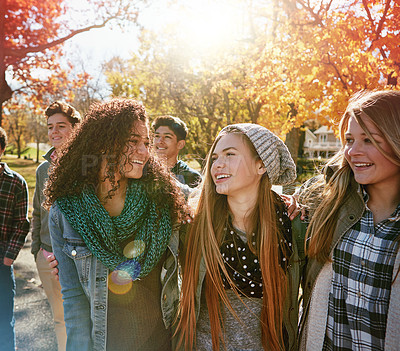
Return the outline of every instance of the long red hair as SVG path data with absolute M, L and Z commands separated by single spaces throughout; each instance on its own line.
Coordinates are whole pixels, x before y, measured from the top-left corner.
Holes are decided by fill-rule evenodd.
M 211 155 L 219 139 L 217 137 L 207 157 L 206 170 L 204 182 L 198 205 L 194 222 L 188 234 L 186 246 L 184 252 L 183 277 L 181 293 L 181 299 L 177 332 L 179 336 L 179 347 L 183 342 L 187 350 L 195 346 L 196 334 L 196 291 L 198 283 L 200 262 L 203 257 L 206 266 L 205 293 L 210 321 L 213 349 L 219 351 L 220 343 L 224 341 L 223 332 L 221 305 L 225 305 L 237 318 L 224 290 L 221 275 L 221 271 L 231 286 L 233 291 L 239 296 L 237 289 L 228 275 L 220 251 L 220 246 L 223 240 L 229 216 L 227 197 L 217 193 L 210 173 L 211 163 Z M 248 228 L 247 233 L 256 232 L 256 246 L 251 245 L 252 241 L 248 238 L 250 249 L 258 256 L 262 273 L 263 285 L 262 311 L 260 318 L 262 333 L 262 342 L 264 349 L 273 350 L 283 350 L 283 308 L 286 295 L 287 279 L 285 272 L 279 263 L 281 253 L 288 254 L 287 248 L 283 247 L 284 243 L 283 236 L 277 223 L 276 210 L 279 201 L 272 190 L 268 177 L 265 173 L 260 180 L 257 203 L 249 215 L 248 222 L 253 224 L 253 228 Z M 255 148 L 245 135 L 241 134 L 256 157 Z

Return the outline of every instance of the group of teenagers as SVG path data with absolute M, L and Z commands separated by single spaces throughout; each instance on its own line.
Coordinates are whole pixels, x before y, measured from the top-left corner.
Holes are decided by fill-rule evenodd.
M 68 350 L 96 351 L 155 350 L 398 350 L 400 346 L 400 285 L 399 281 L 400 195 L 400 90 L 358 92 L 350 100 L 338 126 L 342 148 L 327 163 L 319 174 L 302 185 L 292 197 L 306 213 L 306 219 L 288 214 L 287 198 L 272 191 L 272 185 L 292 184 L 296 178 L 296 167 L 286 146 L 279 138 L 263 126 L 248 123 L 228 125 L 218 133 L 206 158 L 202 182 L 196 189 L 196 201 L 188 201 L 189 191 L 177 181 L 177 176 L 152 152 L 148 118 L 143 105 L 132 99 L 113 99 L 107 102 L 93 104 L 82 122 L 73 127 L 70 138 L 57 151 L 57 158 L 51 167 L 45 187 L 41 189 L 44 211 L 49 210 L 48 225 L 53 253 L 61 285 Z

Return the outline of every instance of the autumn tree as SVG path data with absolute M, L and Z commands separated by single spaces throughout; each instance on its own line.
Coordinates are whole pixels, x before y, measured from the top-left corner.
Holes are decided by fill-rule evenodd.
M 15 91 L 34 92 L 39 87 L 46 87 L 48 91 L 56 91 L 59 82 L 65 82 L 63 75 L 64 69 L 60 63 L 59 58 L 63 55 L 62 44 L 69 39 L 80 33 L 105 26 L 110 23 L 117 23 L 121 25 L 136 21 L 139 7 L 144 1 L 140 0 L 135 1 L 125 0 L 88 0 L 80 2 L 79 9 L 74 9 L 67 0 L 0 0 L 0 126 L 2 116 L 3 104 L 10 99 Z
M 254 85 L 256 92 L 263 104 L 260 122 L 279 126 L 281 133 L 286 134 L 294 127 L 300 127 L 304 121 L 312 117 L 319 119 L 320 123 L 335 125 L 346 107 L 348 99 L 353 93 L 361 89 L 396 88 L 400 67 L 400 49 L 396 38 L 400 29 L 400 0 L 370 1 L 307 1 L 301 0 L 293 1 L 274 1 L 278 9 L 272 18 L 258 8 L 256 12 L 268 19 L 269 36 L 259 37 L 259 57 L 254 63 Z M 261 1 L 257 4 L 265 9 L 269 3 Z
M 112 95 L 137 98 L 143 102 L 151 118 L 158 115 L 169 114 L 180 117 L 187 123 L 190 131 L 187 140 L 187 153 L 197 156 L 200 164 L 217 133 L 226 124 L 251 120 L 247 102 L 243 100 L 246 84 L 246 76 L 247 72 L 245 62 L 238 66 L 234 55 L 219 56 L 219 60 L 215 60 L 215 55 L 196 56 L 196 60 L 192 59 L 187 50 L 170 36 L 158 37 L 146 32 L 141 39 L 142 44 L 138 53 L 133 55 L 131 59 L 125 60 L 114 58 L 105 64 L 105 69 L 107 80 L 111 87 Z
M 243 122 L 261 123 L 285 140 L 296 159 L 300 141 L 299 132 L 305 121 L 316 118 L 320 124 L 329 124 L 334 127 L 343 112 L 351 95 L 361 89 L 397 89 L 397 77 L 399 73 L 399 47 L 397 38 L 400 28 L 399 0 L 372 1 L 350 0 L 343 1 L 335 0 L 308 1 L 300 0 L 246 0 L 244 8 L 247 13 L 245 35 L 230 47 L 221 44 L 220 52 L 208 50 L 202 53 L 181 45 L 178 35 L 165 30 L 142 42 L 141 50 L 130 61 L 114 60 L 115 67 L 108 69 L 107 77 L 114 94 L 140 98 L 152 114 L 170 113 L 181 116 L 192 128 L 195 138 L 188 143 L 189 151 L 204 155 L 219 129 L 228 123 Z
M 40 144 L 48 142 L 47 129 L 46 120 L 41 112 L 42 111 L 37 111 L 33 110 L 28 112 L 26 120 L 27 122 L 27 132 L 28 136 L 36 145 L 36 163 L 40 162 L 39 152 L 40 150 Z
M 26 116 L 28 112 L 25 104 L 21 100 L 19 103 L 13 104 L 7 109 L 7 118 L 5 126 L 5 129 L 9 138 L 9 143 L 14 145 L 16 149 L 18 158 L 20 158 L 24 147 L 27 140 L 24 137 L 27 127 L 27 123 Z

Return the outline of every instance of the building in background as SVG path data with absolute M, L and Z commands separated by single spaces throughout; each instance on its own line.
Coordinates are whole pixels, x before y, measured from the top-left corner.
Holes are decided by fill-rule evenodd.
M 327 126 L 322 126 L 313 132 L 307 128 L 305 131 L 305 138 L 303 146 L 303 153 L 305 158 L 328 158 L 332 156 L 339 151 L 341 147 L 340 140 L 336 138 L 334 132 Z

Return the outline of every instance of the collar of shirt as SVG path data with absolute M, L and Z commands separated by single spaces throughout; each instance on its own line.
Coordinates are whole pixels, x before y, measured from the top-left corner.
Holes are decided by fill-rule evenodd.
M 51 154 L 50 157 L 52 162 L 55 163 L 57 159 L 57 153 L 55 149 L 54 150 Z
M 394 222 L 400 221 L 400 202 L 397 206 L 396 211 L 395 209 L 394 213 L 387 219 Z
M 2 162 L 0 162 L 1 168 L 2 166 L 1 170 L 0 175 L 3 175 L 4 174 L 10 177 L 13 177 L 14 176 L 13 173 L 6 163 Z

